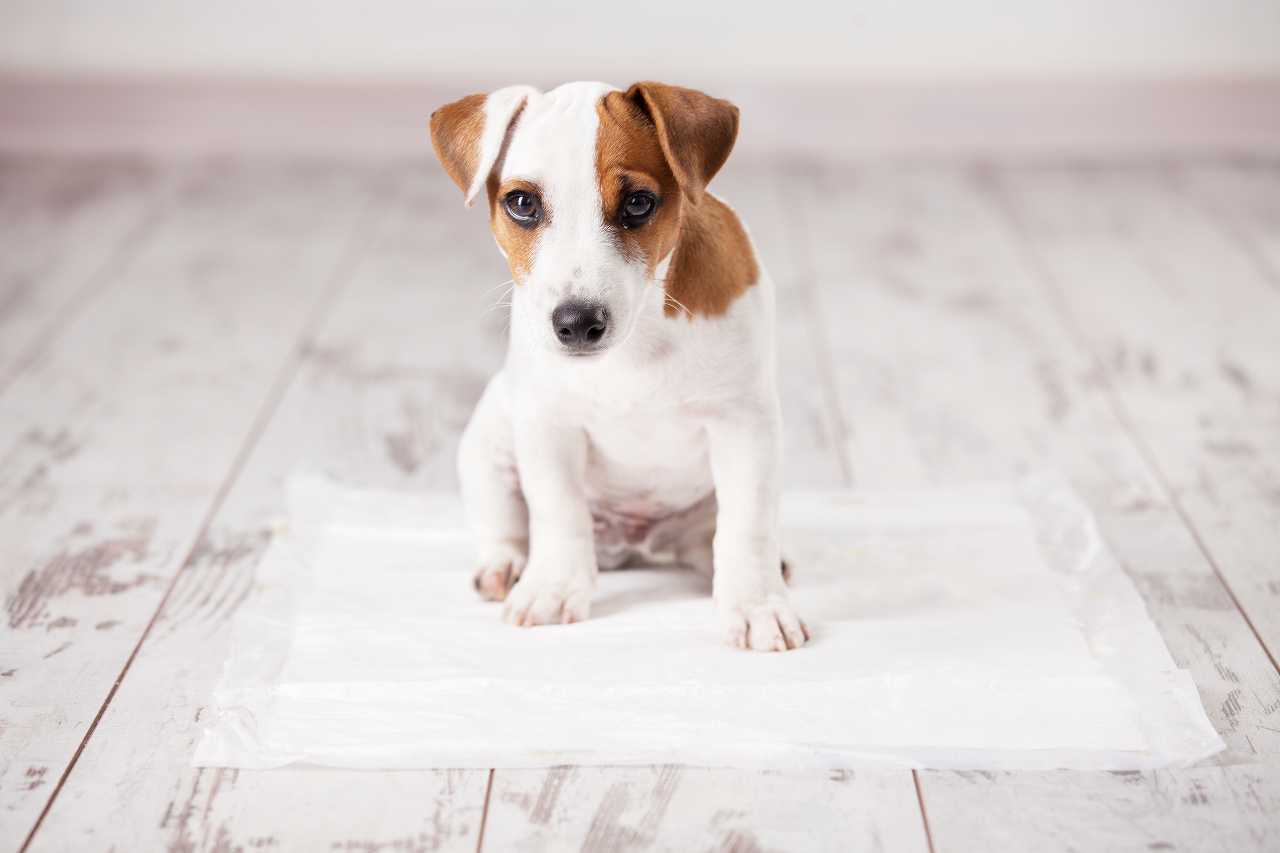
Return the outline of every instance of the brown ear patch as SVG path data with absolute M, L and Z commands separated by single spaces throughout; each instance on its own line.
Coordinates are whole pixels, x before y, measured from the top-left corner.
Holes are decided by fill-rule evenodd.
M 700 177 L 697 196 L 688 192 L 676 175 L 653 115 L 633 95 L 635 86 L 630 93 L 612 92 L 602 98 L 597 107 L 600 123 L 597 141 L 597 172 L 602 202 L 602 217 L 626 257 L 644 257 L 651 276 L 662 259 L 672 255 L 663 285 L 669 298 L 664 313 L 672 318 L 680 314 L 714 316 L 725 313 L 736 298 L 758 280 L 759 270 L 748 236 L 733 211 L 713 196 L 703 193 Z M 626 194 L 645 189 L 659 197 L 659 209 L 645 225 L 629 229 L 620 227 L 618 211 Z M 683 158 L 688 168 L 696 168 L 708 179 L 720 168 L 732 145 L 731 135 L 722 155 L 700 166 L 687 165 L 702 161 Z M 691 93 L 705 100 L 715 100 L 699 93 Z M 683 94 L 692 91 L 663 87 Z M 736 108 L 732 111 L 736 129 Z
M 484 108 L 487 96 L 483 94 L 473 94 L 439 108 L 430 116 L 430 131 L 433 147 L 439 160 L 450 177 L 466 194 L 475 176 L 479 154 L 479 145 L 485 122 Z
M 689 206 L 685 216 L 679 243 L 667 272 L 665 287 L 670 298 L 664 311 L 669 317 L 688 310 L 691 320 L 694 315 L 715 316 L 724 314 L 736 299 L 759 280 L 759 269 L 748 236 L 736 215 L 728 206 L 710 194 L 704 194 L 699 204 Z
M 654 82 L 641 82 L 633 85 L 624 96 L 638 105 L 653 122 L 661 148 L 680 186 L 692 201 L 697 202 L 706 186 L 726 161 L 735 143 L 739 124 L 739 109 L 731 103 L 696 90 Z
M 627 258 L 644 257 L 651 275 L 659 262 L 670 253 L 677 243 L 681 225 L 683 201 L 678 185 L 659 144 L 653 123 L 640 107 L 622 93 L 615 91 L 605 95 L 597 105 L 599 124 L 596 153 L 597 178 L 602 202 L 602 219 Z M 651 191 L 659 200 L 659 206 L 652 218 L 642 227 L 628 229 L 620 226 L 618 213 L 625 197 L 638 190 Z

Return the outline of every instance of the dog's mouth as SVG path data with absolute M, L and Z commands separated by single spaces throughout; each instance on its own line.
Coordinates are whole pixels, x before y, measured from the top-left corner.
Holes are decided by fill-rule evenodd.
M 566 356 L 573 359 L 590 359 L 598 357 L 608 351 L 609 347 L 606 343 L 585 349 L 580 349 L 561 348 L 561 352 Z

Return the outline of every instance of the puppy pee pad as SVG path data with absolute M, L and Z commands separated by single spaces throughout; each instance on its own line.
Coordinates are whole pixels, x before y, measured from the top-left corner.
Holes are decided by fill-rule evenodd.
M 751 653 L 722 646 L 707 579 L 682 567 L 603 572 L 588 622 L 522 629 L 501 623 L 501 604 L 480 602 L 472 587 L 472 550 L 459 501 L 452 495 L 409 495 L 352 490 L 315 477 L 295 477 L 289 486 L 289 520 L 259 565 L 255 593 L 238 614 L 228 660 L 193 761 L 198 765 L 259 768 L 296 764 L 375 768 L 488 767 L 658 763 L 786 769 L 864 766 L 973 769 L 1143 769 L 1191 763 L 1223 749 L 1187 672 L 1175 666 L 1132 585 L 1103 545 L 1087 510 L 1068 488 L 1043 482 L 908 494 L 787 494 L 783 503 L 783 548 L 793 568 L 792 598 L 814 635 L 808 646 L 788 653 Z

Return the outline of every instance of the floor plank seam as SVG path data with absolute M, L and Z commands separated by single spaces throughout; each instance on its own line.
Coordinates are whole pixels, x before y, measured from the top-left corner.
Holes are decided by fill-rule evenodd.
M 1261 279 L 1267 283 L 1272 291 L 1280 294 L 1280 271 L 1275 268 L 1255 241 L 1232 214 L 1228 213 L 1219 203 L 1192 187 L 1186 179 L 1183 167 L 1179 165 L 1169 165 L 1166 169 L 1169 185 L 1193 207 L 1204 221 L 1234 245 L 1252 264 Z
M 479 829 L 477 834 L 476 853 L 482 853 L 485 831 L 487 824 L 488 815 L 493 784 L 496 768 L 489 768 Z
M 102 264 L 87 276 L 84 282 L 55 310 L 54 315 L 30 344 L 14 360 L 12 367 L 5 376 L 0 377 L 0 396 L 4 395 L 19 377 L 39 360 L 40 356 L 58 337 L 95 299 L 106 291 L 117 272 L 125 268 L 160 222 L 173 200 L 180 178 L 166 178 L 166 185 L 157 192 L 157 197 L 119 240 Z
M 491 803 L 497 769 L 254 773 L 193 768 L 190 753 L 218 660 L 189 676 L 189 661 L 207 639 L 178 631 L 199 594 L 220 619 L 240 606 L 241 585 L 214 583 L 198 550 L 217 543 L 222 527 L 271 498 L 280 474 L 308 455 L 314 414 L 360 403 L 358 422 L 338 422 L 313 446 L 354 456 L 330 464 L 365 482 L 391 472 L 432 484 L 458 430 L 451 396 L 439 423 L 420 424 L 426 406 L 437 405 L 436 369 L 453 376 L 489 365 L 480 358 L 455 364 L 453 347 L 437 346 L 387 370 L 392 382 L 331 381 L 318 360 L 374 328 L 391 340 L 336 368 L 360 376 L 418 343 L 418 324 L 461 296 L 406 286 L 424 262 L 434 272 L 438 247 L 405 249 L 436 191 L 395 179 L 406 160 L 376 162 L 342 186 L 340 217 L 325 224 L 326 248 L 290 291 L 286 310 L 252 320 L 259 335 L 275 334 L 264 367 L 219 423 L 219 449 L 152 563 L 159 585 L 101 615 L 129 614 L 115 644 L 98 647 L 77 670 L 96 674 L 66 702 L 40 697 L 44 683 L 72 683 L 70 664 L 28 691 L 57 715 L 35 721 L 59 735 L 43 744 L 20 728 L 10 774 L 21 811 L 8 839 L 19 851 L 97 845 L 114 849 L 485 849 L 764 849 L 1061 850 L 1116 846 L 1193 850 L 1216 840 L 1223 848 L 1269 850 L 1277 825 L 1274 726 L 1279 643 L 1255 580 L 1275 577 L 1250 548 L 1271 529 L 1227 530 L 1201 502 L 1178 443 L 1168 443 L 1140 377 L 1108 361 L 1113 339 L 1133 351 L 1128 324 L 1097 325 L 1091 310 L 1108 305 L 1106 289 L 1078 294 L 1080 279 L 1100 269 L 1137 288 L 1132 309 L 1164 297 L 1151 268 L 1176 269 L 1180 258 L 1228 260 L 1240 310 L 1272 306 L 1260 290 L 1280 289 L 1280 264 L 1264 216 L 1254 171 L 1202 171 L 1180 160 L 1128 164 L 1097 183 L 1102 211 L 1136 227 L 1127 243 L 1106 232 L 1096 258 L 1082 257 L 1079 240 L 1054 243 L 1053 216 L 1095 211 L 1073 173 L 1037 176 L 1005 161 L 956 163 L 922 174 L 794 157 L 753 178 L 752 203 L 768 208 L 760 248 L 776 254 L 783 403 L 800 452 L 793 474 L 838 489 L 903 477 L 971 477 L 975 462 L 1015 477 L 1025 459 L 1058 465 L 1091 489 L 1100 516 L 1116 523 L 1110 542 L 1126 575 L 1151 577 L 1138 594 L 1178 665 L 1195 679 L 1205 711 L 1220 691 L 1228 702 L 1212 720 L 1230 747 L 1208 763 L 1150 771 L 959 772 L 905 768 L 789 779 L 747 770 L 661 767 L 507 770 L 498 804 Z M 0 368 L 0 400 L 29 396 L 32 377 L 97 351 L 76 342 L 167 238 L 175 197 L 196 170 L 189 163 L 132 188 L 128 207 L 112 207 L 112 230 L 73 266 L 56 266 L 58 291 L 22 329 L 50 334 L 18 346 L 14 378 Z M 921 394 L 938 393 L 937 424 L 970 426 L 981 443 L 1017 428 L 1027 435 L 996 449 L 931 446 L 934 409 L 875 395 L 881 356 L 895 347 L 897 321 L 924 323 L 918 360 L 886 374 L 886 382 L 908 383 L 918 363 L 930 377 Z M 879 292 L 879 275 L 942 288 L 961 244 L 976 257 L 974 287 L 1018 333 L 1018 347 L 974 351 L 994 316 L 933 313 L 943 302 Z M 1212 365 L 1209 347 L 1230 327 L 1178 316 L 1152 334 L 1163 377 L 1179 331 L 1202 334 L 1206 351 L 1176 366 Z M 1009 396 L 1009 414 L 973 415 L 962 383 L 985 382 L 995 366 L 989 400 Z M 1066 389 L 1070 418 L 1044 403 L 1027 374 L 1034 358 L 1049 365 L 1048 392 Z M 901 266 L 874 256 L 890 224 L 919 246 Z M 383 435 L 399 415 L 419 446 L 405 467 Z M 1253 369 L 1268 352 L 1265 330 L 1231 361 Z M 257 557 L 227 557 L 228 577 L 253 579 Z M 439 241 L 452 254 L 445 271 L 463 270 L 470 244 Z M 827 197 L 841 184 L 855 188 L 851 224 L 840 221 L 849 198 Z M 232 197 L 214 209 L 215 223 L 239 214 L 243 201 Z M 929 368 L 957 355 L 958 369 L 934 380 Z M 156 218 L 126 253 L 123 247 L 159 202 Z M 1123 280 L 1138 251 L 1155 261 Z M 935 215 L 957 213 L 976 222 L 955 227 Z M 92 461 L 113 458 L 115 445 L 98 443 Z M 1170 250 L 1169 235 L 1189 241 L 1186 256 Z M 1237 426 L 1251 425 L 1251 407 L 1229 418 Z M 903 202 L 937 191 L 922 208 Z
M 183 573 L 189 566 L 202 540 L 231 490 L 300 368 L 307 342 L 346 282 L 350 280 L 372 232 L 372 208 L 381 200 L 383 213 L 391 208 L 398 194 L 394 190 L 382 200 L 372 189 L 356 219 L 352 232 L 331 273 L 326 287 L 317 299 L 299 331 L 295 345 L 288 354 L 265 398 L 194 536 L 188 549 L 146 625 L 41 810 L 17 853 L 26 853 L 83 753 L 142 648 L 165 609 Z
M 1150 446 L 1133 423 L 1111 379 L 1110 371 L 1080 329 L 1070 308 L 1062 294 L 1061 285 L 1030 242 L 996 176 L 981 171 L 978 175 L 979 195 L 985 198 L 1011 233 L 1023 259 L 1048 296 L 1060 323 L 1090 363 L 1090 368 L 1099 378 L 1099 384 L 1110 411 L 1132 444 L 1169 503 L 1271 664 L 1276 673 L 1280 675 L 1280 664 L 1241 602 L 1181 501 Z
M 932 832 L 925 803 L 919 772 L 918 770 L 912 769 L 911 773 L 916 794 L 928 851 L 928 853 L 936 853 Z
M 846 446 L 853 429 L 842 414 L 845 410 L 834 374 L 834 356 L 822 322 L 821 302 L 812 248 L 808 242 L 803 205 L 796 205 L 784 220 L 787 225 L 784 229 L 785 238 L 791 244 L 797 270 L 793 271 L 798 285 L 806 291 L 806 315 L 811 322 L 810 340 L 822 391 L 824 412 L 842 482 L 849 488 L 855 485 L 854 471 Z M 773 183 L 776 194 L 783 195 L 785 190 L 775 176 Z M 784 209 L 780 203 L 777 209 Z
M 1159 483 L 1175 513 L 1185 526 L 1196 545 L 1223 586 L 1233 605 L 1257 641 L 1276 673 L 1280 675 L 1280 663 L 1238 597 L 1199 531 L 1154 457 L 1154 453 L 1129 421 L 1127 414 L 1118 400 L 1113 402 L 1117 418 L 1132 440 Z
M 808 318 L 812 321 L 813 333 L 810 337 L 819 374 L 823 387 L 827 414 L 832 431 L 833 450 L 840 470 L 841 480 L 846 487 L 853 488 L 856 482 L 847 445 L 852 429 L 843 416 L 845 410 L 834 374 L 835 364 L 834 356 L 821 319 L 820 294 L 816 282 L 816 266 L 812 247 L 808 242 L 809 230 L 805 227 L 804 206 L 799 204 L 788 219 L 791 224 L 785 231 L 786 239 L 791 243 L 799 276 L 811 296 L 806 302 Z M 928 853 L 936 853 L 918 772 L 913 768 L 910 772 Z M 779 193 L 785 189 L 774 182 Z

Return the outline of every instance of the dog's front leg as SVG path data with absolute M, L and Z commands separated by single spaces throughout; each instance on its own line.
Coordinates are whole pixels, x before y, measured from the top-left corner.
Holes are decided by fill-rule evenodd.
M 596 585 L 597 567 L 594 546 L 592 518 L 587 504 L 584 485 L 587 454 L 587 438 L 584 429 L 557 425 L 549 419 L 519 419 L 515 425 L 515 449 L 523 492 L 529 510 L 530 548 L 525 571 L 506 599 L 503 619 L 515 625 L 561 624 L 585 620 L 589 616 L 590 600 Z
M 781 457 L 781 417 L 775 405 L 765 404 L 727 411 L 707 424 L 718 511 L 713 546 L 713 594 L 720 613 L 725 639 L 731 645 L 763 651 L 778 651 L 797 648 L 808 640 L 808 630 L 793 610 L 780 569 L 780 551 L 778 525 Z

